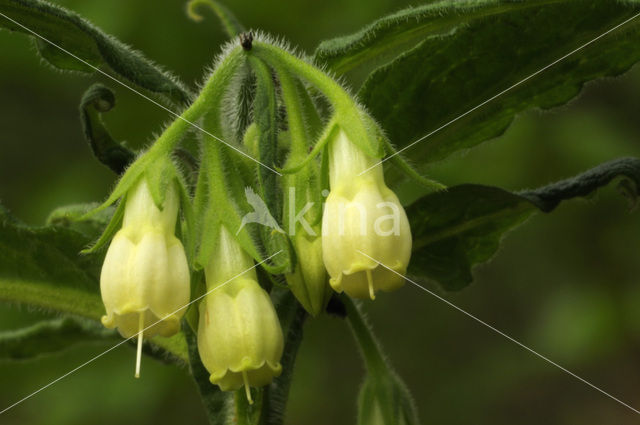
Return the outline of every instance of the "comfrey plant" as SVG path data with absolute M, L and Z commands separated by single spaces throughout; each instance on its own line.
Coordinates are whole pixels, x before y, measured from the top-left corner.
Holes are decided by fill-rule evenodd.
M 385 184 L 380 160 L 384 153 L 384 135 L 373 119 L 340 84 L 317 67 L 262 34 L 246 33 L 227 46 L 192 105 L 164 131 L 157 141 L 127 169 L 108 200 L 86 216 L 94 215 L 120 198 L 125 212 L 115 215 L 101 241 L 109 240 L 109 232 L 122 221 L 122 228 L 114 236 L 102 267 L 101 284 L 107 315 L 102 321 L 107 327 L 117 327 L 124 338 L 138 337 L 137 377 L 143 337 L 174 335 L 189 303 L 189 275 L 184 247 L 173 233 L 181 194 L 186 215 L 182 234 L 192 252 L 192 271 L 204 270 L 205 293 L 198 297 L 199 313 L 189 325 L 197 326 L 198 351 L 212 382 L 226 392 L 244 386 L 249 403 L 253 403 L 250 387 L 264 387 L 282 372 L 283 333 L 269 295 L 258 283 L 255 260 L 278 286 L 277 275 L 282 275 L 295 297 L 311 316 L 324 311 L 331 293 L 329 286 L 339 293 L 344 292 L 353 297 L 374 299 L 376 290 L 390 291 L 401 287 L 411 253 L 411 232 L 406 214 L 396 195 Z M 193 122 L 199 122 L 207 136 L 201 140 L 200 167 L 193 198 L 172 157 Z M 252 115 L 256 121 L 241 129 L 242 139 L 235 140 L 227 130 L 239 126 L 228 117 L 234 101 L 241 99 L 242 77 L 248 74 L 256 78 Z M 286 131 L 278 132 L 275 113 L 277 104 L 284 106 Z M 327 111 L 325 120 L 313 97 L 322 95 Z M 322 209 L 322 179 L 329 181 L 330 191 Z M 282 157 L 286 166 L 278 171 L 274 167 Z M 289 218 L 289 226 L 279 226 L 281 216 Z M 232 163 L 245 172 L 230 172 Z M 315 122 L 317 137 L 307 122 Z M 247 212 L 246 204 L 251 204 L 255 210 Z
M 212 424 L 281 425 L 304 321 L 326 313 L 346 319 L 361 351 L 366 375 L 358 398 L 358 425 L 414 425 L 420 422 L 408 388 L 384 355 L 362 310 L 380 294 L 400 289 L 407 282 L 431 292 L 421 284 L 436 281 L 444 291 L 460 290 L 472 281 L 471 267 L 492 257 L 503 234 L 537 211 L 550 212 L 563 200 L 588 194 L 618 178 L 622 191 L 635 201 L 640 183 L 640 160 L 629 157 L 603 164 L 576 177 L 535 190 L 513 193 L 498 188 L 470 184 L 448 187 L 424 176 L 429 163 L 501 134 L 516 113 L 531 107 L 547 107 L 568 101 L 576 94 L 571 88 L 589 79 L 623 72 L 640 58 L 638 32 L 608 40 L 599 52 L 580 60 L 588 64 L 540 85 L 540 93 L 512 94 L 508 91 L 538 74 L 517 81 L 509 66 L 497 77 L 510 83 L 500 94 L 504 108 L 487 109 L 480 117 L 472 113 L 497 95 L 467 112 L 454 110 L 452 105 L 472 103 L 491 86 L 491 76 L 476 72 L 495 45 L 479 43 L 476 30 L 493 21 L 502 29 L 500 40 L 523 39 L 517 48 L 502 50 L 505 57 L 530 57 L 525 67 L 546 71 L 555 56 L 547 56 L 547 45 L 558 45 L 560 35 L 521 31 L 516 23 L 522 21 L 534 27 L 560 15 L 579 40 L 594 35 L 638 9 L 635 3 L 585 0 L 508 2 L 508 7 L 495 7 L 495 1 L 432 2 L 377 21 L 357 34 L 323 43 L 312 58 L 261 32 L 248 32 L 226 8 L 210 0 L 191 0 L 187 9 L 193 19 L 200 20 L 195 8 L 208 5 L 221 20 L 230 38 L 196 93 L 139 55 L 70 12 L 37 0 L 0 2 L 3 26 L 38 36 L 38 49 L 53 66 L 76 71 L 97 71 L 129 87 L 174 115 L 171 121 L 144 151 L 135 153 L 112 137 L 100 116 L 115 106 L 115 94 L 102 84 L 93 85 L 82 99 L 81 110 L 84 133 L 97 158 L 120 176 L 112 192 L 103 204 L 55 210 L 45 229 L 29 229 L 0 209 L 0 299 L 44 307 L 65 314 L 61 322 L 47 323 L 47 331 L 70 333 L 69 328 L 111 339 L 117 332 L 95 328 L 97 322 L 118 332 L 124 339 L 136 346 L 135 377 L 140 377 L 142 354 L 190 367 Z M 451 125 L 455 133 L 446 138 L 435 133 Z M 459 63 L 463 49 L 473 44 L 472 53 Z M 513 12 L 520 20 L 505 19 Z

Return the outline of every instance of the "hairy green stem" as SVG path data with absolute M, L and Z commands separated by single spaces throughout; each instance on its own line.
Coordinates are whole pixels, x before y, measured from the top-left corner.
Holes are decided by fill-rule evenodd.
M 223 26 L 225 32 L 229 38 L 234 37 L 244 31 L 244 28 L 232 13 L 224 5 L 212 0 L 191 0 L 187 5 L 187 15 L 196 22 L 200 22 L 203 18 L 197 11 L 197 8 L 201 6 L 208 7 L 218 18 Z
M 197 336 L 188 323 L 183 319 L 183 328 L 187 342 L 189 359 L 189 368 L 192 376 L 196 384 L 211 425 L 226 425 L 229 414 L 228 410 L 231 404 L 231 393 L 221 391 L 218 386 L 212 384 L 209 379 L 209 373 L 201 361 L 197 347 Z
M 430 190 L 428 193 L 435 191 L 444 190 L 448 187 L 441 183 L 423 176 L 414 169 L 398 152 L 389 140 L 385 139 L 385 146 L 391 156 L 389 158 L 405 175 L 414 180 L 424 187 Z
M 345 306 L 347 313 L 347 319 L 351 329 L 358 344 L 365 362 L 367 370 L 371 376 L 383 376 L 386 372 L 387 366 L 383 356 L 381 348 L 371 329 L 359 307 L 349 296 L 342 294 L 339 298 Z
M 369 129 L 366 127 L 362 116 L 363 112 L 355 101 L 344 88 L 321 70 L 281 48 L 264 42 L 254 41 L 249 54 L 254 54 L 275 68 L 280 67 L 289 70 L 318 89 L 331 103 L 338 121 L 353 143 L 370 156 L 379 158 L 383 156 L 384 149 L 380 141 L 371 135 Z
M 279 79 L 283 99 L 286 110 L 288 126 L 291 137 L 291 143 L 290 156 L 287 162 L 303 160 L 307 153 L 308 143 L 308 134 L 304 120 L 302 109 L 301 96 L 293 78 L 287 70 L 278 64 L 274 69 Z
M 202 117 L 207 111 L 219 109 L 223 96 L 243 59 L 241 48 L 238 46 L 232 50 L 224 57 L 208 79 L 204 87 L 196 99 L 187 110 L 182 113 L 179 118 L 173 121 L 169 127 L 165 130 L 152 147 L 149 152 L 160 152 L 168 154 L 174 149 L 186 130 Z

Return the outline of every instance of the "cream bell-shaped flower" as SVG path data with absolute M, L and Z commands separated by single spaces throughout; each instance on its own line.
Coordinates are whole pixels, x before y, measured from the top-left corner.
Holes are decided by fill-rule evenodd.
M 102 299 L 106 310 L 106 315 L 102 317 L 102 323 L 108 328 L 117 328 L 122 337 L 129 338 L 138 334 L 138 348 L 135 377 L 139 377 L 142 342 L 143 337 L 150 338 L 156 335 L 169 336 L 180 331 L 180 320 L 190 299 L 190 276 L 183 245 L 174 235 L 179 205 L 177 190 L 173 185 L 168 190 L 162 211 L 155 204 L 144 178 L 127 193 L 122 227 L 115 235 L 108 249 L 102 269 L 100 281 Z
M 356 298 L 375 298 L 376 291 L 392 291 L 404 285 L 403 276 L 410 260 L 412 241 L 411 232 L 406 214 L 397 197 L 385 184 L 381 164 L 375 165 L 377 160 L 368 156 L 349 140 L 346 134 L 340 129 L 334 139 L 329 142 L 329 170 L 331 190 L 326 201 L 322 223 L 322 242 L 324 263 L 330 276 L 330 285 L 338 292 L 344 292 Z
M 205 275 L 208 294 L 199 305 L 198 349 L 202 362 L 210 373 L 210 381 L 224 391 L 236 390 L 244 386 L 248 401 L 252 403 L 250 387 L 259 387 L 269 384 L 273 378 L 280 375 L 282 368 L 280 361 L 283 351 L 283 333 L 275 309 L 267 292 L 258 284 L 256 272 L 251 257 L 243 250 L 226 229 L 221 226 L 219 243 L 213 256 L 205 271 Z

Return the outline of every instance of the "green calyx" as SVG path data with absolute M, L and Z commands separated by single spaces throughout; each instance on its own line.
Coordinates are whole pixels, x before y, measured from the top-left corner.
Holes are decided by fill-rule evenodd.
M 316 67 L 279 47 L 262 41 L 254 41 L 251 50 L 247 52 L 258 57 L 275 69 L 285 69 L 311 85 L 321 93 L 330 103 L 337 121 L 338 125 L 342 127 L 352 140 L 356 140 L 358 145 L 367 155 L 380 159 L 384 154 L 384 147 L 380 138 L 376 136 L 375 129 L 368 125 L 365 112 L 340 84 Z

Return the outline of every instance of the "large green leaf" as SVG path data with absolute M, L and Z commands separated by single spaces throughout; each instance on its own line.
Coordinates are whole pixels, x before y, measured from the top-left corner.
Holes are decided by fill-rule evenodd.
M 102 258 L 97 255 L 82 256 L 78 253 L 92 241 L 85 235 L 69 228 L 58 226 L 31 228 L 19 222 L 8 214 L 5 209 L 0 209 L 0 301 L 23 303 L 54 311 L 72 313 L 98 321 L 105 310 L 100 299 L 98 279 Z
M 161 69 L 138 52 L 131 49 L 113 37 L 106 34 L 76 14 L 61 7 L 39 0 L 0 0 L 0 28 L 26 33 L 34 38 L 38 50 L 42 57 L 52 65 L 59 69 L 93 73 L 92 66 L 120 80 L 124 80 L 159 96 L 160 99 L 177 106 L 187 104 L 191 96 L 190 91 L 172 75 Z
M 624 158 L 603 164 L 575 177 L 531 191 L 512 193 L 499 188 L 472 184 L 455 186 L 443 191 L 430 194 L 418 200 L 407 209 L 414 237 L 414 250 L 408 274 L 418 278 L 425 278 L 438 282 L 445 290 L 460 290 L 472 282 L 472 266 L 489 260 L 496 252 L 503 234 L 524 221 L 536 211 L 550 212 L 563 200 L 587 195 L 617 178 L 622 177 L 618 187 L 635 202 L 640 186 L 640 158 Z
M 45 355 L 63 351 L 76 344 L 91 342 L 110 342 L 114 344 L 120 341 L 117 332 L 105 328 L 94 321 L 80 320 L 76 318 L 68 317 L 58 319 L 43 321 L 22 329 L 0 332 L 0 360 L 29 360 Z
M 322 43 L 316 52 L 316 59 L 357 85 L 366 73 L 375 68 L 358 92 L 360 99 L 387 132 L 393 143 L 400 149 L 435 130 L 631 17 L 640 10 L 639 1 L 591 0 L 541 0 L 519 1 L 478 0 L 474 1 L 437 1 L 417 8 L 407 9 L 378 21 L 356 34 Z M 599 78 L 621 74 L 640 59 L 640 18 L 605 36 L 515 88 L 418 143 L 405 152 L 423 168 L 427 163 L 439 160 L 458 150 L 469 148 L 503 133 L 518 112 L 531 108 L 548 108 L 565 103 L 577 95 L 585 82 Z M 398 178 L 394 172 L 390 180 Z
M 42 321 L 33 325 L 20 329 L 0 332 L 0 360 L 32 360 L 42 356 L 58 353 L 78 344 L 95 343 L 110 344 L 112 347 L 124 343 L 117 331 L 104 328 L 101 324 L 95 321 L 72 316 Z M 187 359 L 182 356 L 186 351 L 186 343 L 183 336 L 180 334 L 171 338 L 154 338 L 151 344 L 145 343 L 143 347 L 143 352 L 163 362 L 183 364 Z M 136 340 L 132 339 L 126 342 L 131 348 L 135 348 Z

